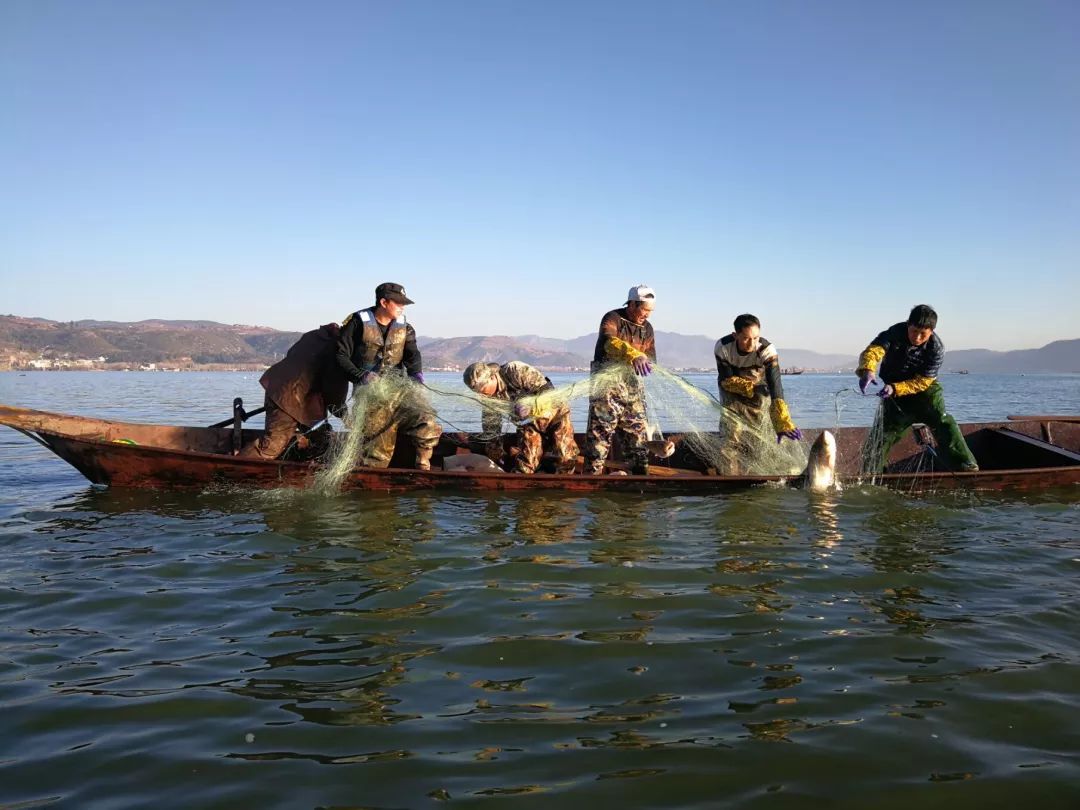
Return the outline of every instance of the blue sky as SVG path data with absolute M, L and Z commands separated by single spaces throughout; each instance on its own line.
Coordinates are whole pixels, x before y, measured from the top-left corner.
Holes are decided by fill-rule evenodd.
M 941 334 L 949 348 L 1025 348 L 1080 335 L 1080 5 L 1071 0 L 915 2 L 451 2 L 135 2 L 9 0 L 0 14 L 0 313 L 57 319 L 203 319 L 303 330 L 368 305 L 378 281 L 400 280 L 417 302 L 408 315 L 421 335 L 524 334 L 571 337 L 591 332 L 633 283 L 649 282 L 659 293 L 653 324 L 660 330 L 721 336 L 744 310 L 762 318 L 764 334 L 779 345 L 851 353 L 922 301 L 939 309 Z

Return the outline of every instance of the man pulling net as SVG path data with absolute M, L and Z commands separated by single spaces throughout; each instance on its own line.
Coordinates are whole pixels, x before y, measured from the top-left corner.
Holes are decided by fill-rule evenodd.
M 583 473 L 594 475 L 603 473 L 613 440 L 618 436 L 623 454 L 633 474 L 646 474 L 648 470 L 647 434 L 648 428 L 644 387 L 640 378 L 649 375 L 656 358 L 653 326 L 647 321 L 655 306 L 655 291 L 643 284 L 630 288 L 624 307 L 606 312 L 602 319 L 590 369 L 593 383 L 584 453 Z
M 802 435 L 791 419 L 782 388 L 779 359 L 775 347 L 760 335 L 760 320 L 753 315 L 743 314 L 734 319 L 734 332 L 717 341 L 714 350 L 718 373 L 718 386 L 722 401 L 720 429 L 724 441 L 720 474 L 735 475 L 748 474 L 752 466 L 773 454 L 770 436 L 775 436 L 777 445 L 785 438 L 795 441 L 801 440 Z M 772 429 L 767 426 L 767 418 Z
M 496 464 L 506 465 L 502 428 L 504 417 L 508 417 L 517 429 L 516 439 L 510 449 L 509 471 L 530 474 L 538 471 L 545 448 L 555 456 L 556 473 L 570 473 L 574 471 L 578 449 L 570 416 L 569 402 L 559 395 L 550 380 L 532 366 L 520 361 L 512 361 L 502 365 L 484 362 L 471 363 L 464 371 L 463 379 L 467 387 L 482 397 L 482 431 L 487 443 L 487 454 Z
M 398 434 L 402 433 L 410 438 L 415 448 L 415 467 L 422 470 L 430 469 L 431 457 L 441 434 L 441 428 L 418 383 L 423 384 L 422 361 L 413 327 L 405 321 L 404 307 L 413 303 L 399 283 L 382 283 L 375 289 L 375 306 L 355 312 L 343 322 L 337 348 L 338 363 L 354 386 L 351 426 L 363 433 L 360 464 L 372 467 L 387 467 L 393 455 Z

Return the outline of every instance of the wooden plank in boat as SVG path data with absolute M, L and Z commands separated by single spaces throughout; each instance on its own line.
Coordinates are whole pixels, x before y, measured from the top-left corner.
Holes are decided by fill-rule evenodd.
M 1075 423 L 1080 423 L 1080 415 L 1008 415 L 1006 418 L 1010 421 L 1019 421 L 1042 422 L 1049 421 Z

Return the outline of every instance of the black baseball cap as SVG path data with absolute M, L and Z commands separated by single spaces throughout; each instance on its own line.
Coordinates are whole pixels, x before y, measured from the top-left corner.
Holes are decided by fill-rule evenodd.
M 415 302 L 408 298 L 405 292 L 405 288 L 400 284 L 390 282 L 386 282 L 377 286 L 375 290 L 375 295 L 376 303 L 380 300 L 384 298 L 391 300 L 403 305 L 413 304 Z

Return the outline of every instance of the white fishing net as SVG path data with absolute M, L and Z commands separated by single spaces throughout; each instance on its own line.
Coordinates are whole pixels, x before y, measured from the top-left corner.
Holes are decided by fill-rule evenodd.
M 786 439 L 778 443 L 766 409 L 755 412 L 723 408 L 717 397 L 664 367 L 654 364 L 651 376 L 634 378 L 631 387 L 640 384 L 645 397 L 649 439 L 653 449 L 662 448 L 665 434 L 681 433 L 682 443 L 704 469 L 724 474 L 792 476 L 801 474 L 807 464 L 807 444 Z M 513 402 L 481 396 L 460 385 L 431 382 L 421 385 L 399 374 L 386 374 L 355 390 L 345 422 L 347 430 L 336 435 L 324 470 L 317 475 L 316 487 L 323 492 L 336 492 L 351 470 L 363 464 L 373 440 L 371 422 L 388 408 L 401 413 L 409 408 L 424 407 L 434 411 L 445 433 L 470 433 L 475 443 L 496 440 L 503 430 L 515 430 Z M 550 413 L 562 406 L 584 413 L 590 398 L 627 384 L 629 370 L 614 364 L 587 377 L 555 387 L 526 400 L 534 414 Z M 487 435 L 475 429 L 482 410 L 499 416 L 500 433 Z M 585 433 L 586 423 L 574 424 L 577 433 Z

